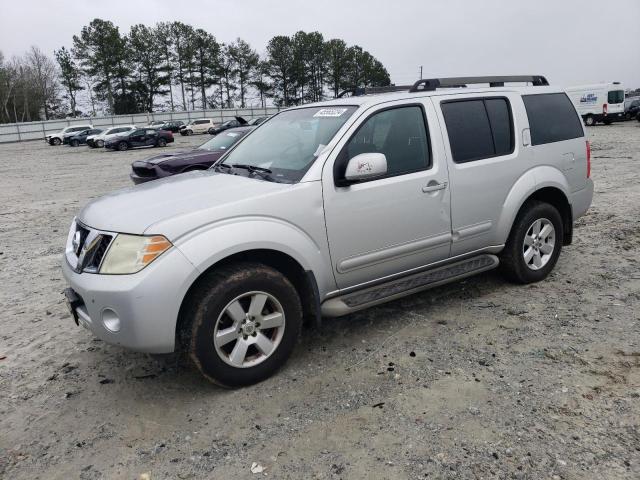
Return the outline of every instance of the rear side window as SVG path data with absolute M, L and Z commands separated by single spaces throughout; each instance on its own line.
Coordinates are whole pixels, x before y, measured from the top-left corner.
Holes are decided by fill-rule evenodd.
M 441 106 L 445 121 L 454 162 L 463 163 L 512 153 L 514 149 L 513 123 L 509 104 L 506 98 L 481 98 L 458 101 L 443 102 Z
M 581 121 L 567 95 L 563 93 L 523 95 L 523 99 L 529 120 L 532 145 L 538 145 L 578 138 L 583 136 Z
M 624 101 L 624 91 L 622 90 L 618 90 L 614 91 L 609 91 L 608 94 L 608 103 L 611 104 L 616 104 L 623 103 Z

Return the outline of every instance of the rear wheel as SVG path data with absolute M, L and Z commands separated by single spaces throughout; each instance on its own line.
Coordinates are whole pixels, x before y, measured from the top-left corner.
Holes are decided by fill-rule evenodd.
M 588 126 L 595 126 L 596 122 L 595 117 L 591 115 L 588 115 L 584 120 L 585 125 Z
M 216 270 L 203 279 L 189 297 L 184 319 L 190 357 L 202 374 L 212 382 L 228 387 L 237 387 L 257 383 L 267 378 L 283 365 L 292 352 L 300 333 L 302 322 L 302 310 L 300 300 L 296 290 L 287 278 L 272 268 L 256 263 L 240 263 Z
M 501 269 L 507 278 L 518 283 L 530 283 L 542 280 L 551 272 L 555 265 L 561 250 L 563 238 L 563 228 L 561 216 L 556 208 L 545 202 L 533 201 L 525 204 L 515 221 L 509 238 L 501 255 Z
M 123 141 L 118 143 L 118 147 L 117 147 L 119 151 L 124 151 L 128 149 L 128 143 Z

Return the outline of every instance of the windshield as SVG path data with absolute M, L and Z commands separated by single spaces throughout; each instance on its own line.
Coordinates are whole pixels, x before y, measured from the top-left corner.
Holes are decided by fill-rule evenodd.
M 199 146 L 198 149 L 210 151 L 226 150 L 238 141 L 247 132 L 241 131 L 232 131 L 232 130 L 220 134 L 216 136 L 210 140 Z
M 222 163 L 231 166 L 237 164 L 268 169 L 272 172 L 271 178 L 277 181 L 294 182 L 299 181 L 332 138 L 357 108 L 353 106 L 338 106 L 334 107 L 311 107 L 285 111 L 275 116 L 255 131 L 228 154 Z

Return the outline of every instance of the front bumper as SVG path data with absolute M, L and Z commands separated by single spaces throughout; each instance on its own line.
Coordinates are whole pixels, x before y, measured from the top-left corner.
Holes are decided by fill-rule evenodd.
M 121 346 L 132 350 L 150 353 L 169 353 L 174 351 L 177 320 L 181 303 L 189 287 L 198 276 L 198 272 L 195 268 L 176 247 L 172 248 L 140 272 L 129 275 L 105 275 L 75 272 L 64 257 L 62 263 L 63 274 L 72 290 L 80 299 L 73 304 L 74 319 L 88 329 L 97 337 L 108 343 Z

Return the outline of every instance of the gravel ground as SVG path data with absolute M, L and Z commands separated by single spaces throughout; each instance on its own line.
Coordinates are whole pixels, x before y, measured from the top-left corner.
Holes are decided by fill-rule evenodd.
M 593 207 L 577 224 L 573 245 L 564 249 L 554 273 L 544 282 L 528 286 L 509 285 L 492 272 L 339 319 L 326 320 L 321 330 L 307 329 L 287 366 L 272 378 L 254 387 L 230 391 L 205 383 L 196 372 L 177 366 L 173 359 L 157 359 L 104 344 L 73 323 L 62 301 L 63 281 L 59 264 L 71 218 L 88 199 L 128 184 L 129 162 L 152 154 L 148 151 L 112 152 L 29 143 L 0 145 L 0 477 L 10 479 L 135 479 L 148 472 L 151 479 L 226 478 L 278 478 L 367 479 L 464 478 L 581 479 L 640 479 L 640 123 L 630 123 L 590 128 L 596 189 Z M 179 138 L 170 149 L 199 144 L 205 137 Z M 253 461 L 265 469 L 262 473 L 251 473 Z

